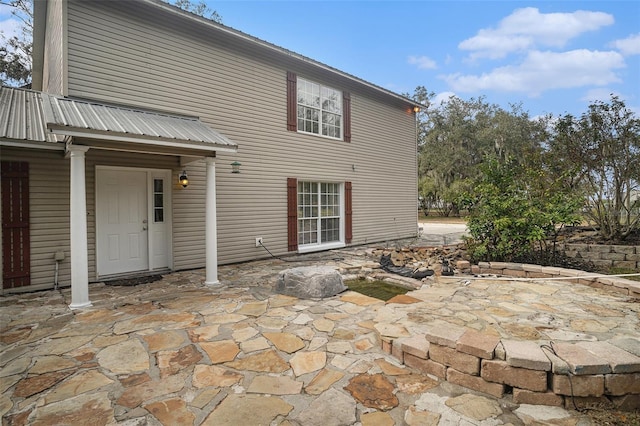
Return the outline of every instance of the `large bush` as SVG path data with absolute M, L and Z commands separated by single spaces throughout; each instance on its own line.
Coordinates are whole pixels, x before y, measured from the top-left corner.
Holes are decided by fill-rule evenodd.
M 524 166 L 512 160 L 500 161 L 494 159 L 486 162 L 482 167 L 482 173 L 476 182 L 472 193 L 467 194 L 463 202 L 470 211 L 468 226 L 471 236 L 467 241 L 469 252 L 473 260 L 512 261 L 525 258 L 530 259 L 534 250 L 545 251 L 550 243 L 554 244 L 559 231 L 563 225 L 579 223 L 580 198 L 562 191 L 546 174 L 541 167 Z

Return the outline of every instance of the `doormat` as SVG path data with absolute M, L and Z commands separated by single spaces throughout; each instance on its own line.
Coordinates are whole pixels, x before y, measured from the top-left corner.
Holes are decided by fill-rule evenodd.
M 104 281 L 104 285 L 115 286 L 133 286 L 150 283 L 161 280 L 163 275 L 151 275 L 149 276 L 143 276 L 130 278 L 118 279 L 108 281 Z

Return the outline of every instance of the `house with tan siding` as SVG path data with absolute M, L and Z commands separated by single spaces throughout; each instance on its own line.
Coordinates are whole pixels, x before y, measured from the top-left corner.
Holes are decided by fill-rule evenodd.
M 136 274 L 206 268 L 206 283 L 216 285 L 218 265 L 248 261 L 270 256 L 257 239 L 275 255 L 314 252 L 417 235 L 416 102 L 317 61 L 156 0 L 98 1 L 76 0 L 35 1 L 34 26 L 33 90 L 2 88 L 0 95 L 0 151 L 2 163 L 2 292 L 52 288 L 56 284 L 72 287 L 72 308 L 90 305 L 89 283 Z

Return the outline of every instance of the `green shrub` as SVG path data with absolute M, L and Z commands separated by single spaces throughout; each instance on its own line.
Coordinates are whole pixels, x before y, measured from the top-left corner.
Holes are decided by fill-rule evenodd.
M 461 204 L 468 206 L 470 213 L 467 224 L 471 237 L 467 239 L 468 251 L 473 261 L 514 261 L 520 258 L 530 258 L 533 250 L 546 250 L 549 241 L 554 244 L 560 228 L 567 224 L 578 224 L 580 219 L 578 213 L 581 203 L 580 198 L 560 191 L 545 175 L 541 170 L 523 166 L 511 160 L 500 162 L 494 159 L 486 162 L 482 167 L 482 173 L 475 183 L 473 193 L 467 194 Z

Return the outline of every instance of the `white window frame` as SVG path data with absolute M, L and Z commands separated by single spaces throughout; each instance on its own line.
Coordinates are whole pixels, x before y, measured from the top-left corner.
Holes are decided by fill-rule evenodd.
M 298 252 L 303 253 L 333 249 L 345 247 L 345 199 L 344 182 L 322 181 L 299 179 L 297 184 L 312 183 L 317 185 L 318 208 L 317 225 L 317 243 L 302 244 L 299 242 L 300 226 L 300 220 L 306 218 L 298 216 L 297 219 L 298 235 L 295 236 L 298 240 Z M 339 212 L 339 241 L 324 242 L 321 240 L 322 232 L 322 217 L 320 213 L 322 209 L 321 201 L 322 197 L 321 188 L 323 184 L 334 184 L 338 186 Z M 298 211 L 299 205 L 298 201 L 299 197 L 297 197 L 296 204 L 296 210 Z M 300 191 L 297 187 L 297 194 Z
M 296 86 L 298 91 L 296 94 L 296 123 L 298 132 L 322 137 L 335 140 L 342 140 L 343 138 L 345 124 L 344 117 L 344 104 L 342 91 L 313 81 L 298 77 Z M 300 107 L 318 110 L 318 133 L 311 131 L 305 131 L 300 125 L 299 120 L 301 119 L 298 113 Z M 323 125 L 328 124 L 323 121 L 323 113 L 327 113 L 339 116 L 340 122 L 340 128 L 339 135 L 333 136 L 323 134 Z M 319 95 L 319 105 L 306 104 L 300 102 L 299 92 L 303 87 L 308 85 L 314 86 L 314 92 L 317 88 Z M 338 98 L 336 103 L 340 113 L 323 109 L 324 102 L 327 98 L 323 96 L 326 90 L 337 93 Z M 329 126 L 335 126 L 331 124 Z

